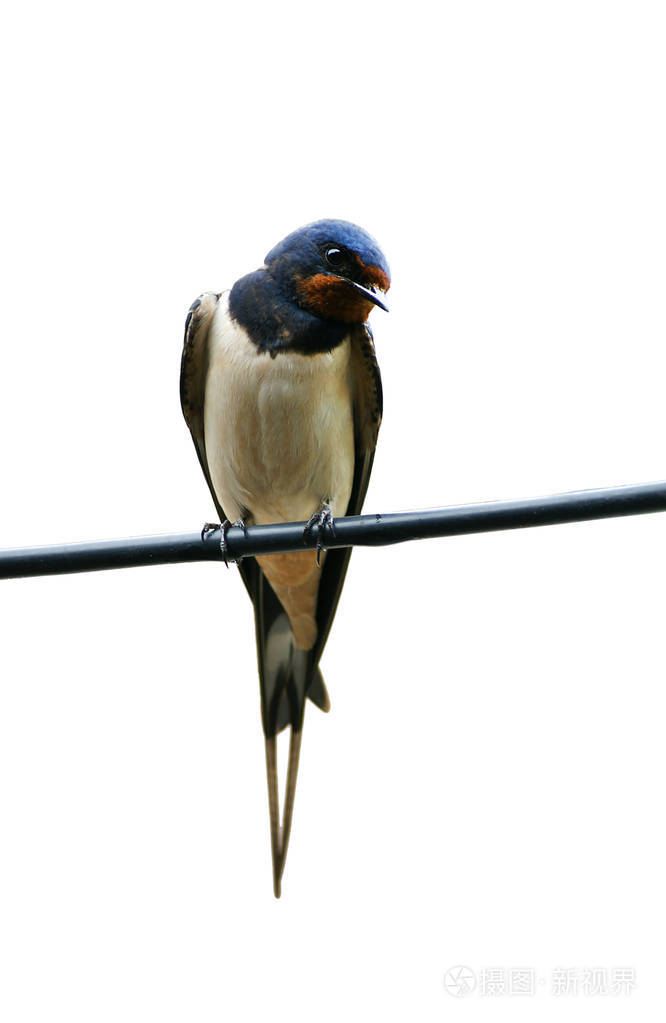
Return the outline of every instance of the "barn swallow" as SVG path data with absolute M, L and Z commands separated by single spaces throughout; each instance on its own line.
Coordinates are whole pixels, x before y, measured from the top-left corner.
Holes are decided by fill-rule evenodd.
M 204 293 L 191 306 L 186 322 L 180 384 L 182 409 L 220 519 L 224 550 L 228 526 L 304 521 L 306 530 L 333 528 L 335 516 L 359 514 L 367 490 L 382 413 L 382 386 L 372 336 L 366 321 L 375 305 L 385 310 L 384 296 L 390 285 L 389 265 L 373 237 L 359 227 L 341 220 L 321 220 L 294 231 L 267 253 L 263 267 L 239 279 L 228 293 Z M 311 551 L 245 558 L 237 565 L 254 606 L 262 718 L 265 740 L 274 894 L 279 898 L 291 826 L 306 698 L 328 711 L 329 697 L 318 665 L 339 600 L 351 549 L 317 552 Z M 279 806 L 276 735 L 290 727 L 289 753 L 282 820 Z

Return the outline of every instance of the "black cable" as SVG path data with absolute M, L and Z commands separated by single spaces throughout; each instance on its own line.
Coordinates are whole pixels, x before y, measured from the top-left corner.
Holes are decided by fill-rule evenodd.
M 596 519 L 666 511 L 666 481 L 614 488 L 573 492 L 542 498 L 473 504 L 426 511 L 346 517 L 335 520 L 334 534 L 327 528 L 320 537 L 322 549 L 353 546 L 382 546 L 412 540 L 585 521 Z M 160 564 L 221 560 L 219 529 L 207 533 L 203 538 L 199 532 L 185 534 L 159 535 L 74 544 L 0 550 L 0 578 L 60 574 Z M 248 527 L 244 533 L 239 527 L 231 527 L 226 535 L 230 558 L 261 554 L 282 553 L 318 547 L 317 531 L 304 535 L 304 522 Z

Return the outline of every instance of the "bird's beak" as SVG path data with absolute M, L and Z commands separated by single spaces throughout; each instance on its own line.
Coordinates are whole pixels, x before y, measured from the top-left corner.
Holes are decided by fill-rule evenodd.
M 344 281 L 359 292 L 372 303 L 385 311 L 389 311 L 387 305 L 383 302 L 384 292 L 377 288 L 364 286 L 348 278 L 337 275 L 330 275 Z

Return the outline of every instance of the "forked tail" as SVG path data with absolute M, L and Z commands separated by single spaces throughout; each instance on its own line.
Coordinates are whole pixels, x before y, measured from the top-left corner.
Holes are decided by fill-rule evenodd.
M 292 822 L 306 699 L 310 699 L 325 712 L 330 706 L 325 686 L 312 652 L 297 648 L 286 612 L 254 559 L 248 559 L 240 564 L 241 573 L 254 604 L 261 697 L 262 722 L 265 736 L 265 745 L 274 894 L 279 899 Z M 277 735 L 287 727 L 291 727 L 284 804 L 281 811 L 280 806 L 277 755 Z

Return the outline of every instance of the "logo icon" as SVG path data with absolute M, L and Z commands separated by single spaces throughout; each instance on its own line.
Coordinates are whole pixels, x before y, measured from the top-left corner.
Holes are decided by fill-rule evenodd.
M 475 990 L 477 983 L 476 975 L 472 969 L 463 965 L 457 965 L 448 969 L 445 975 L 444 980 L 445 987 L 448 993 L 454 997 L 466 997 L 471 994 Z

